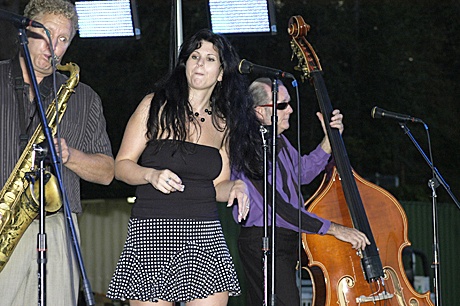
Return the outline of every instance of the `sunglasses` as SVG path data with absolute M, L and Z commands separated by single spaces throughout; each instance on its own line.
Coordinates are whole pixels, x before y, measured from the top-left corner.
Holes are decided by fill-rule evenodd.
M 287 102 L 279 102 L 281 103 L 277 103 L 276 108 L 278 110 L 284 110 L 288 107 L 289 103 Z M 258 106 L 263 107 L 273 107 L 273 104 L 266 104 L 262 105 L 258 105 Z

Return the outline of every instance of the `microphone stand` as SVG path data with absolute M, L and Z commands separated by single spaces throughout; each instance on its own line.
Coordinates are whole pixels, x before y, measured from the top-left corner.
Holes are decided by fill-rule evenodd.
M 278 122 L 277 109 L 278 81 L 276 77 L 272 79 L 272 124 L 271 128 L 272 150 L 272 173 L 271 182 L 272 180 L 271 199 L 272 206 L 271 215 L 271 226 L 272 230 L 271 235 L 271 284 L 270 306 L 276 306 L 275 275 L 276 268 L 275 262 L 275 244 L 276 222 L 276 160 L 277 156 L 276 152 L 277 142 L 277 126 Z M 264 247 L 268 247 L 268 207 L 265 207 L 264 214 Z M 264 178 L 264 195 L 267 194 L 266 178 Z M 265 300 L 265 305 L 268 305 L 267 300 Z M 263 167 L 267 167 L 265 163 Z M 266 281 L 264 285 L 268 285 Z M 264 258 L 264 263 L 267 261 Z
M 45 171 L 44 160 L 45 159 L 47 150 L 41 151 L 41 148 L 34 147 L 34 150 L 38 150 L 37 152 L 43 153 L 40 157 L 40 166 L 39 170 L 40 176 L 40 209 L 39 228 L 39 232 L 37 236 L 37 249 L 38 255 L 37 259 L 39 267 L 38 270 L 38 292 L 39 296 L 38 303 L 40 305 L 46 305 L 46 274 L 47 252 L 47 242 L 45 228 L 45 219 L 46 215 L 44 205 L 45 207 L 45 179 L 44 175 Z
M 441 184 L 448 193 L 456 205 L 460 210 L 460 204 L 439 172 L 424 152 L 411 133 L 404 122 L 399 122 L 400 126 L 408 136 L 420 153 L 432 171 L 433 175 L 433 178 L 429 180 L 428 186 L 432 191 L 432 201 L 433 235 L 433 263 L 432 267 L 434 270 L 434 278 L 433 282 L 435 298 L 435 306 L 442 306 L 441 299 L 440 259 L 439 252 L 438 223 L 437 197 L 436 188 Z M 425 129 L 428 130 L 428 126 L 424 124 Z
M 46 215 L 44 207 L 45 201 L 45 170 L 44 161 L 48 152 L 46 148 L 43 148 L 39 145 L 33 143 L 33 150 L 31 153 L 31 171 L 25 174 L 25 178 L 29 183 L 30 192 L 32 201 L 35 201 L 39 203 L 39 231 L 37 235 L 37 250 L 38 254 L 37 258 L 38 268 L 38 305 L 46 305 L 46 267 L 47 259 L 46 255 L 47 249 L 47 239 L 45 229 L 45 217 Z M 39 199 L 36 201 L 35 195 L 35 191 L 34 189 L 37 175 L 39 179 Z M 36 171 L 35 163 L 39 161 L 39 169 Z
M 268 305 L 268 255 L 270 250 L 268 234 L 268 197 L 267 192 L 268 188 L 267 183 L 268 176 L 267 171 L 267 165 L 268 147 L 267 140 L 265 134 L 269 132 L 262 124 L 260 127 L 260 131 L 263 143 L 262 145 L 263 147 L 263 213 L 264 235 L 262 239 L 263 263 L 264 299 L 263 306 Z
M 29 71 L 30 78 L 37 102 L 37 108 L 50 155 L 54 172 L 58 182 L 59 187 L 63 196 L 63 204 L 65 216 L 66 217 L 74 248 L 73 248 L 75 256 L 76 255 L 83 281 L 83 288 L 87 304 L 91 306 L 95 305 L 94 299 L 88 278 L 84 267 L 75 229 L 67 197 L 64 191 L 63 182 L 60 170 L 58 166 L 59 161 L 57 155 L 53 142 L 53 138 L 47 122 L 46 114 L 44 110 L 38 85 L 32 63 L 29 50 L 27 46 L 28 42 L 25 28 L 21 27 L 18 34 L 20 43 L 23 48 L 26 65 Z M 42 261 L 40 257 L 44 255 L 44 252 L 40 252 L 38 260 L 40 265 L 39 271 L 44 273 L 38 277 L 41 277 L 39 284 L 40 287 L 39 300 L 44 299 L 45 293 L 44 282 L 46 271 L 42 271 L 46 262 L 46 254 Z M 40 221 L 43 222 L 41 229 L 45 228 L 44 224 L 45 220 L 44 216 L 40 216 Z M 46 234 L 40 233 L 39 235 L 39 239 L 46 237 Z M 41 208 L 45 207 L 43 202 L 40 203 Z M 43 191 L 40 197 L 43 201 Z M 43 184 L 43 180 L 39 181 Z M 47 304 L 39 304 L 44 306 Z

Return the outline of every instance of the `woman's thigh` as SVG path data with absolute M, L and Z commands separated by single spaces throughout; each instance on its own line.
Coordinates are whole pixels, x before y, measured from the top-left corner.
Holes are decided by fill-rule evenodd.
M 130 306 L 173 306 L 173 303 L 171 302 L 164 301 L 160 300 L 157 302 L 145 302 L 137 300 L 130 300 L 129 303 Z
M 208 298 L 200 299 L 196 299 L 185 304 L 188 306 L 226 306 L 228 302 L 228 292 L 226 291 L 227 292 L 222 292 L 216 293 L 207 297 Z

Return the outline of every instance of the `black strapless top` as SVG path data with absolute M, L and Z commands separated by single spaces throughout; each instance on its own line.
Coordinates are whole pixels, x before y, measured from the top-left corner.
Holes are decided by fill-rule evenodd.
M 183 143 L 186 150 L 176 148 L 177 141 L 171 140 L 162 140 L 160 150 L 155 153 L 154 146 L 150 143 L 141 155 L 140 161 L 140 165 L 160 170 L 165 169 L 169 169 L 175 173 L 181 178 L 185 188 L 184 192 L 177 191 L 169 194 L 165 194 L 157 190 L 150 184 L 141 185 L 136 188 L 136 201 L 132 209 L 131 217 L 144 218 L 183 218 L 201 220 L 214 220 L 218 219 L 216 196 L 213 180 L 220 174 L 222 166 L 222 160 L 218 149 L 208 146 L 196 144 L 188 142 Z

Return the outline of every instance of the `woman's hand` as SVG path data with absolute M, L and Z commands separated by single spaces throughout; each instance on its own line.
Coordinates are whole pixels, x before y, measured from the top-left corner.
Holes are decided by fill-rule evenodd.
M 229 207 L 236 203 L 237 203 L 238 207 L 238 222 L 245 220 L 249 212 L 250 207 L 250 203 L 247 186 L 245 182 L 241 180 L 235 180 L 233 185 L 230 191 L 227 207 Z
M 162 170 L 151 169 L 146 175 L 145 179 L 156 189 L 163 193 L 168 194 L 172 192 L 178 191 L 183 192 L 185 187 L 182 183 L 181 179 L 175 173 L 168 169 Z

